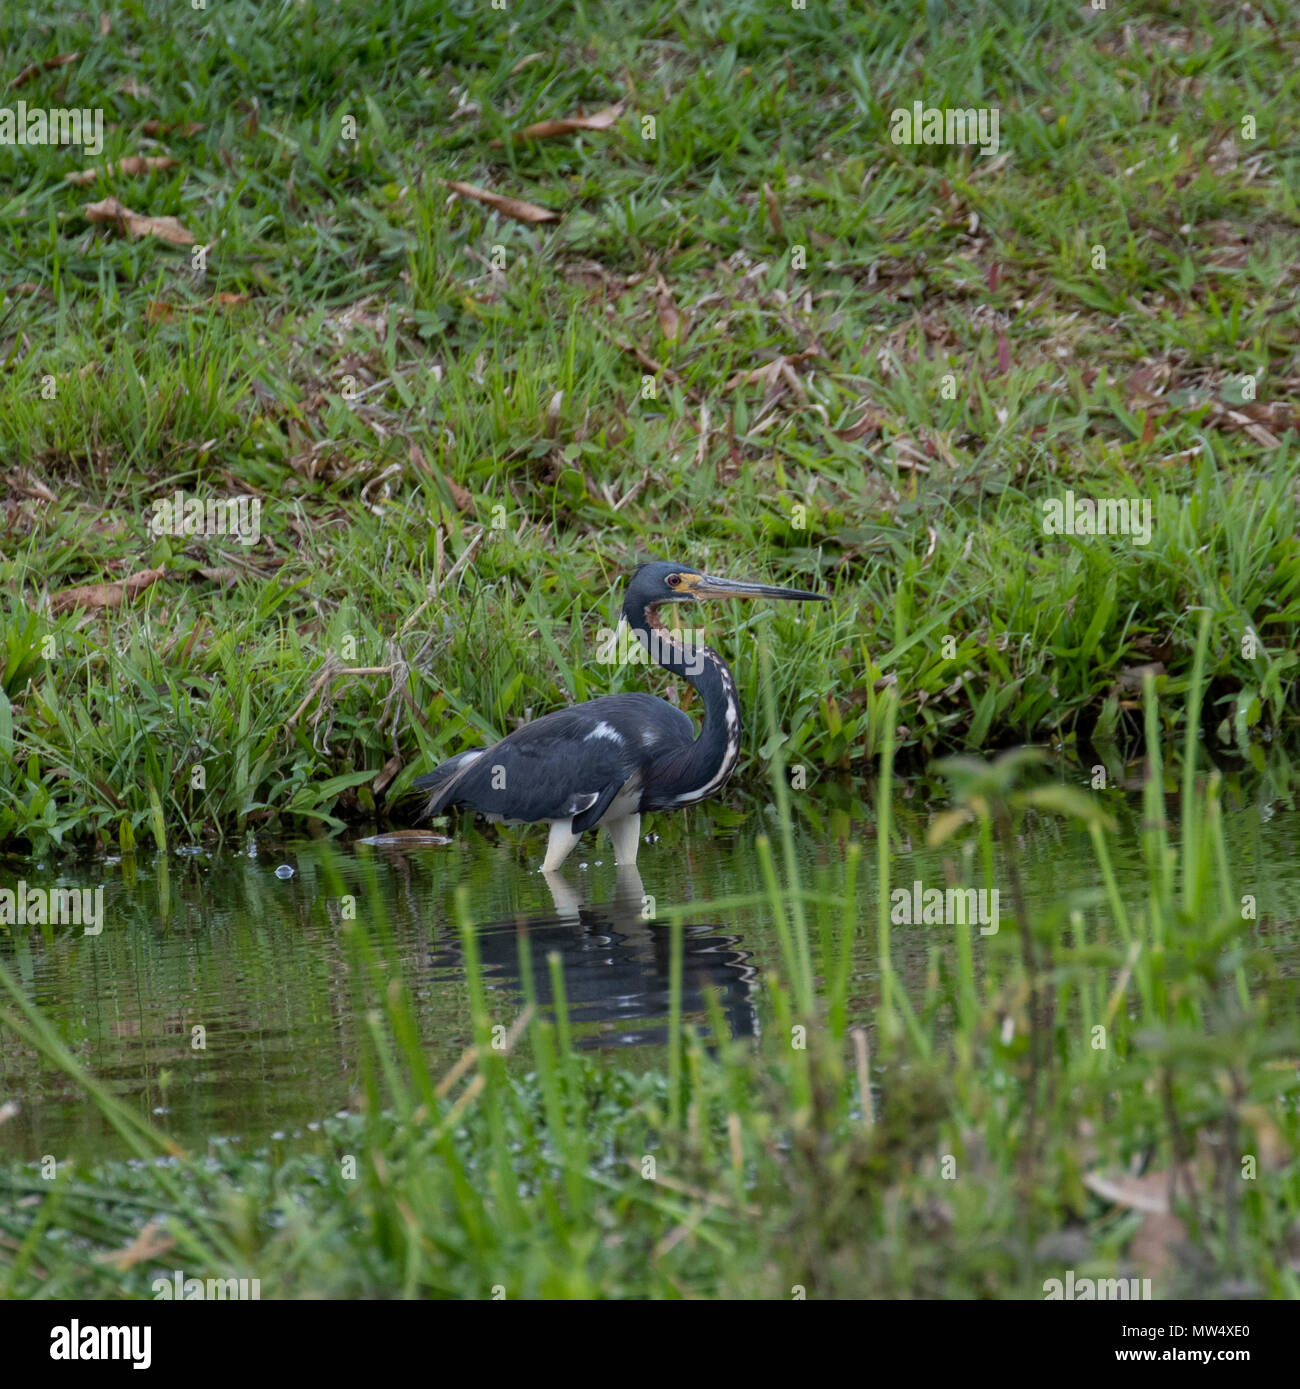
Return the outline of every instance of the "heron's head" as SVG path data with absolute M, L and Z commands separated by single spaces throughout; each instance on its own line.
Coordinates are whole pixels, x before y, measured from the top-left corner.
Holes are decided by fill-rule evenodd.
M 663 561 L 657 561 L 641 565 L 631 579 L 627 593 L 627 605 L 650 607 L 666 603 L 676 603 L 717 598 L 770 599 L 805 601 L 829 601 L 824 595 L 801 590 L 728 579 L 705 573 L 690 566 Z

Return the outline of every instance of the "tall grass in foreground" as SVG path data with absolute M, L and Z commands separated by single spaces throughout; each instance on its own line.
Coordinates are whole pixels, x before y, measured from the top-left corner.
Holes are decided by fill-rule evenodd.
M 1110 862 L 1106 821 L 1090 798 L 1057 787 L 1021 786 L 1031 758 L 949 764 L 955 806 L 935 820 L 935 838 L 968 834 L 986 884 L 1009 884 L 1014 913 L 979 949 L 969 924 L 933 945 L 923 991 L 905 989 L 890 912 L 893 699 L 883 702 L 874 979 L 855 976 L 859 850 L 849 847 L 841 892 L 799 880 L 779 737 L 772 777 L 777 842 L 759 841 L 765 892 L 711 902 L 712 913 L 760 905 L 771 915 L 782 964 L 762 981 L 771 1020 L 759 1042 L 731 1040 L 716 1001 L 707 1026 L 689 1025 L 682 1011 L 682 922 L 700 903 L 661 912 L 673 959 L 670 1040 L 665 1071 L 641 1076 L 585 1056 L 574 1044 L 557 956 L 547 962 L 556 1003 L 549 1015 L 536 1004 L 528 936 L 519 937 L 523 1007 L 492 994 L 480 964 L 467 895 L 457 897 L 471 1046 L 445 1076 L 431 1074 L 380 892 L 367 893 L 340 927 L 350 944 L 352 1002 L 365 1021 L 357 1114 L 326 1121 L 321 1141 L 286 1157 L 191 1158 L 88 1075 L 6 970 L 0 980 L 14 1002 L 3 1022 L 83 1088 L 142 1158 L 173 1160 L 45 1181 L 21 1166 L 0 1173 L 0 1290 L 6 1295 L 149 1294 L 149 1279 L 180 1266 L 191 1276 L 259 1277 L 264 1296 L 316 1293 L 421 1296 L 1040 1296 L 1047 1277 L 1152 1275 L 1158 1296 L 1248 1288 L 1272 1297 L 1299 1295 L 1295 992 L 1278 985 L 1231 885 L 1216 781 L 1196 782 L 1198 699 L 1188 709 L 1179 845 L 1165 826 L 1156 696 L 1147 684 L 1146 900 L 1122 902 Z M 1015 860 L 1017 818 L 1031 805 L 1087 824 L 1106 912 L 1068 914 L 1063 903 L 1028 921 Z M 157 1220 L 175 1246 L 160 1255 L 132 1243 L 146 1220 Z M 1208 628 L 1202 626 L 1195 654 L 1198 691 Z

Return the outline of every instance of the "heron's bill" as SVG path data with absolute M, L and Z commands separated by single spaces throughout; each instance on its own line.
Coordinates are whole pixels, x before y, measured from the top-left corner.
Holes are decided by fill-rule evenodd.
M 705 574 L 691 585 L 691 595 L 698 598 L 741 598 L 752 599 L 763 598 L 798 601 L 829 601 L 827 596 L 807 591 L 728 579 Z

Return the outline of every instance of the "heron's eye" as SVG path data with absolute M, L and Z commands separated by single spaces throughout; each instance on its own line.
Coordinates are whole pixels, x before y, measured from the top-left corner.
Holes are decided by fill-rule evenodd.
M 666 578 L 667 585 L 672 588 L 677 588 L 682 584 L 681 576 L 677 574 L 672 574 Z

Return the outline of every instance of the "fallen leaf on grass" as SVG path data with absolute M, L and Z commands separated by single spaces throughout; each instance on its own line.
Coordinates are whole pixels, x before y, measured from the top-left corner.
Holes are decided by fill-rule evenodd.
M 12 490 L 29 497 L 52 503 L 58 501 L 55 495 L 41 479 L 24 474 L 20 481 L 20 475 L 15 472 L 4 479 L 7 486 Z
M 996 345 L 998 372 L 1004 375 L 1009 371 L 1011 362 L 1009 341 L 1004 333 L 998 331 Z
M 1122 383 L 1128 409 L 1133 412 L 1140 408 L 1149 408 L 1161 403 L 1164 390 L 1171 376 L 1171 367 L 1166 363 L 1159 363 L 1151 366 L 1139 367 L 1129 374 Z
M 763 192 L 768 216 L 774 232 L 778 238 L 783 236 L 783 223 L 779 203 L 773 190 L 768 183 L 763 183 Z
M 110 163 L 104 166 L 65 173 L 65 180 L 75 185 L 88 185 L 100 177 L 108 177 L 118 174 L 131 175 L 151 173 L 177 167 L 180 161 L 170 156 L 127 156 L 115 164 Z
M 512 134 L 512 139 L 516 141 L 550 138 L 583 131 L 597 131 L 611 128 L 627 109 L 625 101 L 588 115 L 579 112 L 563 118 L 538 122 Z
M 146 310 L 146 320 L 150 325 L 166 321 L 178 313 L 196 312 L 207 307 L 231 307 L 249 303 L 250 295 L 227 292 L 220 292 L 207 300 L 195 305 L 174 305 L 167 301 L 159 300 L 150 301 Z
M 239 575 L 235 569 L 228 567 L 218 567 L 214 568 L 201 568 L 197 571 L 205 578 L 225 588 L 233 587 L 238 583 Z
M 462 512 L 471 512 L 474 507 L 473 497 L 467 490 L 459 485 L 448 475 L 442 473 L 431 465 L 419 445 L 412 442 L 409 446 L 409 458 L 412 464 L 432 478 L 441 480 L 447 488 L 458 510 Z
M 868 408 L 855 423 L 843 429 L 837 429 L 831 431 L 837 439 L 846 442 L 854 442 L 868 433 L 879 431 L 885 422 Z
M 520 71 L 531 64 L 538 61 L 544 60 L 547 55 L 543 52 L 534 52 L 526 55 L 517 61 L 510 71 L 509 76 L 515 75 Z
M 68 52 L 30 65 L 19 72 L 9 85 L 10 90 L 19 88 L 41 73 L 63 67 L 81 58 L 81 52 Z
M 803 395 L 803 388 L 792 368 L 809 358 L 820 355 L 820 348 L 815 346 L 804 351 L 789 355 L 780 355 L 764 365 L 749 371 L 740 371 L 723 386 L 726 392 L 747 384 L 762 384 L 769 390 L 775 390 L 782 380 L 794 388 L 797 394 Z
M 1130 1244 L 1129 1254 L 1144 1276 L 1154 1278 L 1164 1274 L 1171 1261 L 1169 1245 L 1186 1240 L 1187 1232 L 1182 1222 L 1170 1211 L 1168 1200 L 1169 1179 L 1167 1173 L 1156 1171 L 1140 1175 L 1122 1174 L 1116 1177 L 1108 1177 L 1099 1172 L 1085 1174 L 1083 1181 L 1087 1188 L 1113 1204 L 1143 1213 L 1143 1219 Z
M 371 785 L 372 794 L 379 795 L 384 791 L 404 765 L 402 758 L 398 755 L 394 754 L 385 764 Z
M 657 315 L 662 334 L 667 341 L 677 341 L 681 330 L 681 317 L 670 292 L 663 290 L 657 296 Z
M 127 208 L 115 198 L 109 197 L 97 203 L 88 203 L 83 206 L 83 211 L 88 221 L 93 224 L 102 223 L 112 225 L 135 239 L 147 235 L 155 235 L 171 244 L 185 246 L 194 244 L 196 238 L 176 218 L 169 216 L 154 218 L 141 215 Z
M 51 610 L 55 616 L 76 609 L 116 608 L 136 597 L 163 576 L 164 569 L 158 568 L 138 572 L 125 579 L 111 583 L 76 587 L 59 591 L 51 596 Z
M 1287 402 L 1241 402 L 1229 405 L 1215 400 L 1210 402 L 1210 418 L 1215 425 L 1226 432 L 1243 431 L 1257 443 L 1266 448 L 1277 448 L 1282 443 L 1277 434 L 1300 428 L 1300 417 Z
M 509 217 L 532 224 L 559 220 L 559 213 L 521 200 L 497 194 L 470 184 L 448 180 L 445 185 L 460 195 L 482 202 Z
M 130 1244 L 121 1250 L 95 1254 L 96 1262 L 113 1264 L 121 1271 L 126 1271 L 138 1264 L 148 1262 L 173 1248 L 176 1241 L 166 1231 L 159 1220 L 154 1219 L 149 1221 Z
M 169 123 L 155 119 L 145 120 L 141 127 L 142 133 L 152 137 L 170 134 L 183 138 L 188 138 L 201 131 L 205 128 L 204 123 L 192 122 L 183 122 Z
M 1154 1172 L 1138 1176 L 1127 1174 L 1111 1177 L 1098 1172 L 1084 1174 L 1083 1182 L 1087 1188 L 1113 1204 L 1149 1213 L 1166 1213 L 1168 1209 L 1168 1177 L 1166 1173 Z

